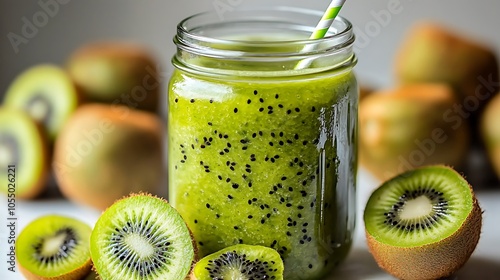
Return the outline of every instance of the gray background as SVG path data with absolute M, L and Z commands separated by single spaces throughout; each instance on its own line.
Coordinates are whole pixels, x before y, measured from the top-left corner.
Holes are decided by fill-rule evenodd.
M 137 41 L 146 45 L 153 51 L 165 73 L 171 71 L 170 58 L 174 51 L 174 46 L 171 39 L 174 34 L 176 25 L 183 18 L 197 12 L 208 10 L 213 10 L 215 6 L 241 6 L 288 5 L 323 10 L 327 7 L 329 0 L 150 0 L 109 0 L 105 1 L 91 0 L 58 0 L 67 4 L 58 4 L 58 12 L 39 28 L 33 38 L 27 38 L 27 43 L 19 45 L 17 54 L 8 37 L 9 32 L 22 36 L 23 17 L 33 23 L 33 16 L 43 10 L 38 1 L 48 3 L 56 0 L 0 0 L 0 99 L 16 74 L 34 64 L 48 62 L 64 65 L 65 61 L 71 52 L 81 45 L 90 41 L 110 39 Z M 407 29 L 416 21 L 423 19 L 432 19 L 474 38 L 487 42 L 500 54 L 500 17 L 500 1 L 492 0 L 467 1 L 463 0 L 443 0 L 437 1 L 415 0 L 394 0 L 390 1 L 372 0 L 348 0 L 341 14 L 352 21 L 357 31 L 365 34 L 363 46 L 358 52 L 360 62 L 356 68 L 361 83 L 387 86 L 391 84 L 391 77 L 394 55 Z M 398 7 L 398 13 L 392 13 L 390 19 L 378 20 L 376 14 L 387 14 L 389 3 Z

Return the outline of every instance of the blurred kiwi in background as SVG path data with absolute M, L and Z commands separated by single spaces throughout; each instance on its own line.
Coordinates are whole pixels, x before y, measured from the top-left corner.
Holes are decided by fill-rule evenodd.
M 405 85 L 390 89 L 376 91 L 362 100 L 359 109 L 359 159 L 361 164 L 381 181 L 386 180 L 401 172 L 425 165 L 442 163 L 458 167 L 462 166 L 469 147 L 469 126 L 465 122 L 455 128 L 455 123 L 445 121 L 443 116 L 458 101 L 453 88 L 446 84 L 426 83 L 428 84 L 417 84 Z

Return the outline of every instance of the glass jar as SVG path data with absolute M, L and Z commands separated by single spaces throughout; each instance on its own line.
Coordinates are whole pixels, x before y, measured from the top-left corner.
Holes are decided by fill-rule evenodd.
M 216 13 L 203 13 L 187 18 L 179 24 L 174 41 L 178 48 L 172 61 L 175 69 L 170 81 L 168 102 L 169 164 L 169 200 L 181 214 L 192 231 L 202 256 L 235 244 L 257 244 L 273 248 L 281 254 L 285 263 L 285 279 L 318 279 L 326 275 L 346 256 L 351 244 L 355 225 L 355 192 L 357 164 L 357 121 L 358 87 L 353 70 L 356 60 L 353 50 L 354 37 L 351 24 L 345 18 L 337 17 L 325 39 L 307 40 L 322 12 L 291 8 L 266 8 L 229 11 L 221 17 Z

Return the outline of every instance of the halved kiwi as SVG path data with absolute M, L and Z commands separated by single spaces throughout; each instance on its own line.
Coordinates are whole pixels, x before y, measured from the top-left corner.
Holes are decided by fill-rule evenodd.
M 15 193 L 17 198 L 33 198 L 40 194 L 45 188 L 47 182 L 49 170 L 49 159 L 48 146 L 46 136 L 43 130 L 31 117 L 21 110 L 1 107 L 0 110 L 0 181 L 3 182 L 0 188 L 0 191 L 4 193 Z
M 69 217 L 57 215 L 48 215 L 39 218 L 27 225 L 22 231 L 16 241 L 16 255 L 20 270 L 27 279 L 80 279 L 88 274 L 91 269 L 91 262 L 89 250 L 89 239 L 91 232 L 90 226 L 76 219 Z
M 195 266 L 190 279 L 197 280 L 207 280 L 238 279 L 244 280 L 257 279 L 282 280 L 284 267 L 283 262 L 279 254 L 273 249 L 267 247 L 256 245 L 237 244 L 226 248 L 215 253 L 209 255 L 200 260 Z
M 474 250 L 479 240 L 482 223 L 482 213 L 472 188 L 462 176 L 449 167 L 438 165 L 423 167 L 403 173 L 387 181 L 372 193 L 368 201 L 364 214 L 365 229 L 369 248 L 379 266 L 391 274 L 401 279 L 436 279 L 449 276 L 463 266 Z
M 79 104 L 79 97 L 75 86 L 66 72 L 57 66 L 53 65 L 45 64 L 32 67 L 26 70 L 16 78 L 7 90 L 4 102 L 5 106 L 19 108 L 28 112 L 34 119 L 43 124 L 47 130 L 49 138 L 53 141 L 64 123 Z
M 181 280 L 188 276 L 195 258 L 195 246 L 192 240 L 190 232 L 186 224 L 176 210 L 162 199 L 145 194 L 135 194 L 116 202 L 106 210 L 98 220 L 91 235 L 90 241 L 91 245 L 90 249 L 95 268 L 101 279 L 106 280 L 116 279 L 125 280 L 133 280 L 137 279 L 146 280 L 158 279 Z

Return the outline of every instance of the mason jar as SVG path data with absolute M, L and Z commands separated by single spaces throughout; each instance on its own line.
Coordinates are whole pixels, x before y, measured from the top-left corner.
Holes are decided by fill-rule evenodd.
M 196 14 L 179 23 L 174 41 L 178 49 L 172 60 L 175 69 L 170 80 L 168 100 L 169 166 L 169 200 L 185 219 L 197 243 L 200 257 L 235 244 L 263 245 L 274 249 L 281 254 L 285 265 L 285 279 L 320 279 L 329 273 L 347 254 L 351 245 L 355 226 L 355 192 L 357 165 L 357 126 L 358 88 L 353 69 L 357 61 L 353 51 L 354 36 L 351 22 L 338 16 L 324 39 L 308 40 L 323 12 L 293 8 L 279 7 L 228 11 L 221 16 L 215 12 Z

